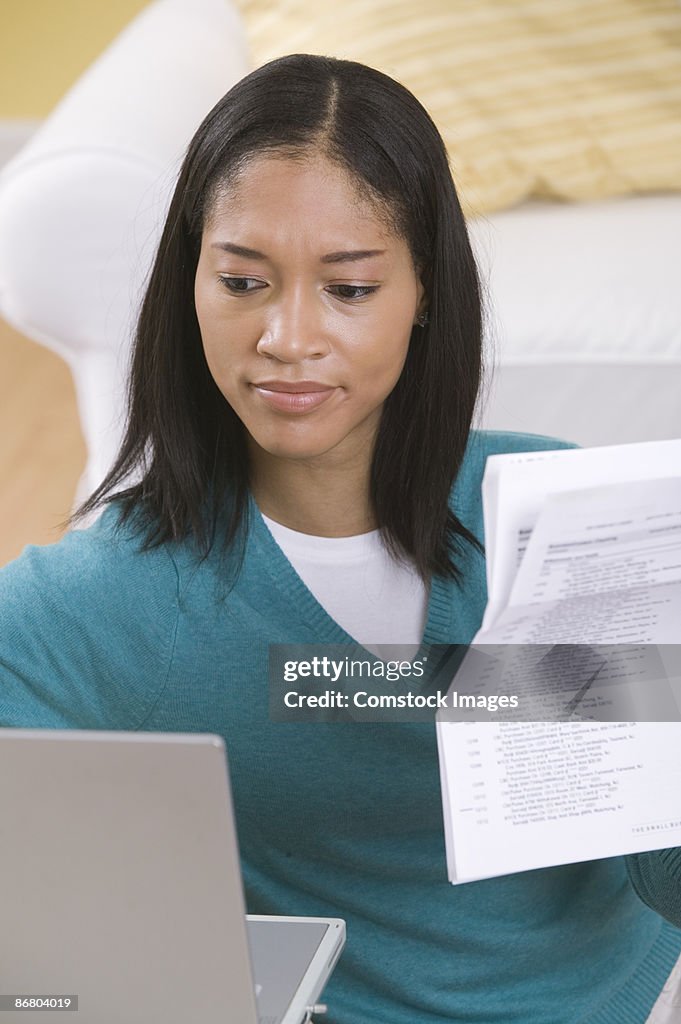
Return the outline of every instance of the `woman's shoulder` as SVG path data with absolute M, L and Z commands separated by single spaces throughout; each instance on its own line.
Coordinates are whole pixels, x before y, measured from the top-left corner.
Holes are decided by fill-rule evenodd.
M 168 544 L 146 549 L 140 522 L 122 516 L 120 507 L 112 502 L 90 526 L 70 530 L 57 542 L 47 545 L 28 545 L 18 558 L 0 569 L 0 594 L 4 601 L 6 593 L 19 586 L 26 588 L 32 583 L 37 593 L 48 587 L 58 588 L 64 600 L 71 596 L 82 597 L 101 588 L 108 600 L 150 583 L 176 583 L 178 576 L 176 561 Z
M 571 442 L 543 435 L 526 433 L 485 430 L 472 430 L 469 435 L 464 457 L 452 489 L 450 504 L 459 518 L 478 537 L 482 536 L 482 482 L 487 458 L 494 455 L 573 448 L 578 446 Z
M 91 527 L 69 531 L 57 544 L 27 547 L 17 559 L 0 570 L 0 725 L 79 727 L 137 727 L 153 700 L 170 663 L 178 614 L 178 569 L 167 545 L 145 550 L 142 534 L 129 523 L 122 521 L 118 507 L 110 506 Z
M 488 430 L 471 430 L 466 451 L 466 457 L 487 457 L 494 454 L 506 454 L 529 451 L 553 450 L 579 447 L 574 442 L 545 435 L 521 432 Z
M 460 470 L 458 479 L 471 480 L 481 480 L 483 475 L 487 458 L 493 455 L 574 448 L 578 446 L 572 442 L 544 435 L 518 432 L 485 430 L 472 430 L 469 435 L 464 457 Z

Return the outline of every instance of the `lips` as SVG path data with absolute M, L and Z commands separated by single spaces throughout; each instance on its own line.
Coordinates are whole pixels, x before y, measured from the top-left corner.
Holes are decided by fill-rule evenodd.
M 294 382 L 274 380 L 253 383 L 252 388 L 268 406 L 279 411 L 290 413 L 303 413 L 314 410 L 329 399 L 338 389 L 334 386 L 320 382 L 307 380 Z
M 254 383 L 255 388 L 276 392 L 296 394 L 303 393 L 319 393 L 327 390 L 331 390 L 333 386 L 319 382 L 306 380 L 297 382 L 290 382 L 273 380 Z

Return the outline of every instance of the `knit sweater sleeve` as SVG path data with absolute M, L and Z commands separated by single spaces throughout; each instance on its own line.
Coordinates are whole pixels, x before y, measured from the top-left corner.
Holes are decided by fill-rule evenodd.
M 643 853 L 630 855 L 625 858 L 628 874 L 634 889 L 643 902 L 677 927 L 681 927 L 681 848 L 669 848 Z
M 172 558 L 164 547 L 143 552 L 140 540 L 129 531 L 117 529 L 117 511 L 111 506 L 90 529 L 72 531 L 56 544 L 44 547 L 28 546 L 17 560 L 0 570 L 0 723 L 1 727 L 140 729 L 163 687 L 171 664 L 178 609 L 178 574 Z

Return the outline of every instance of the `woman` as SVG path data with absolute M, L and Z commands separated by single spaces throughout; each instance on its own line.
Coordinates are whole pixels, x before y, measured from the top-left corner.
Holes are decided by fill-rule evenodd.
M 637 897 L 627 872 L 649 904 L 681 924 L 676 851 L 569 866 L 454 887 L 447 884 L 436 749 L 433 724 L 276 724 L 268 716 L 267 662 L 269 644 L 464 644 L 478 629 L 485 603 L 480 486 L 487 454 L 557 446 L 547 438 L 470 432 L 482 361 L 480 299 L 475 267 L 441 139 L 426 112 L 405 88 L 363 65 L 298 55 L 271 63 L 241 81 L 210 113 L 192 141 L 180 175 L 141 313 L 131 377 L 129 430 L 110 475 L 80 512 L 108 504 L 100 521 L 49 549 L 30 549 L 0 576 L 3 613 L 1 723 L 15 725 L 220 732 L 228 743 L 249 911 L 346 917 L 349 943 L 326 993 L 335 1024 L 432 1024 L 446 1022 L 644 1022 L 681 948 L 681 934 Z

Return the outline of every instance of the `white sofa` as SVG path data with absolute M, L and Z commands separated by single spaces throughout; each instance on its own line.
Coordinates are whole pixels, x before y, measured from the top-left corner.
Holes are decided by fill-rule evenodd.
M 125 375 L 136 310 L 182 154 L 196 127 L 219 97 L 251 68 L 243 25 L 230 0 L 156 0 L 132 23 L 82 78 L 0 176 L 0 313 L 23 333 L 59 352 L 72 369 L 89 457 L 77 497 L 83 497 L 102 479 L 120 441 L 125 405 Z M 677 284 L 681 230 L 681 195 L 642 197 L 579 205 L 530 203 L 470 224 L 490 298 L 488 347 L 497 362 L 487 400 L 479 415 L 483 425 L 551 434 L 590 444 L 681 436 L 681 291 Z
M 485 424 L 493 427 L 543 433 L 576 441 L 587 446 L 681 437 L 681 194 L 634 196 L 580 204 L 531 202 L 471 223 L 471 231 L 490 298 L 489 351 L 496 359 L 489 399 L 482 411 Z

